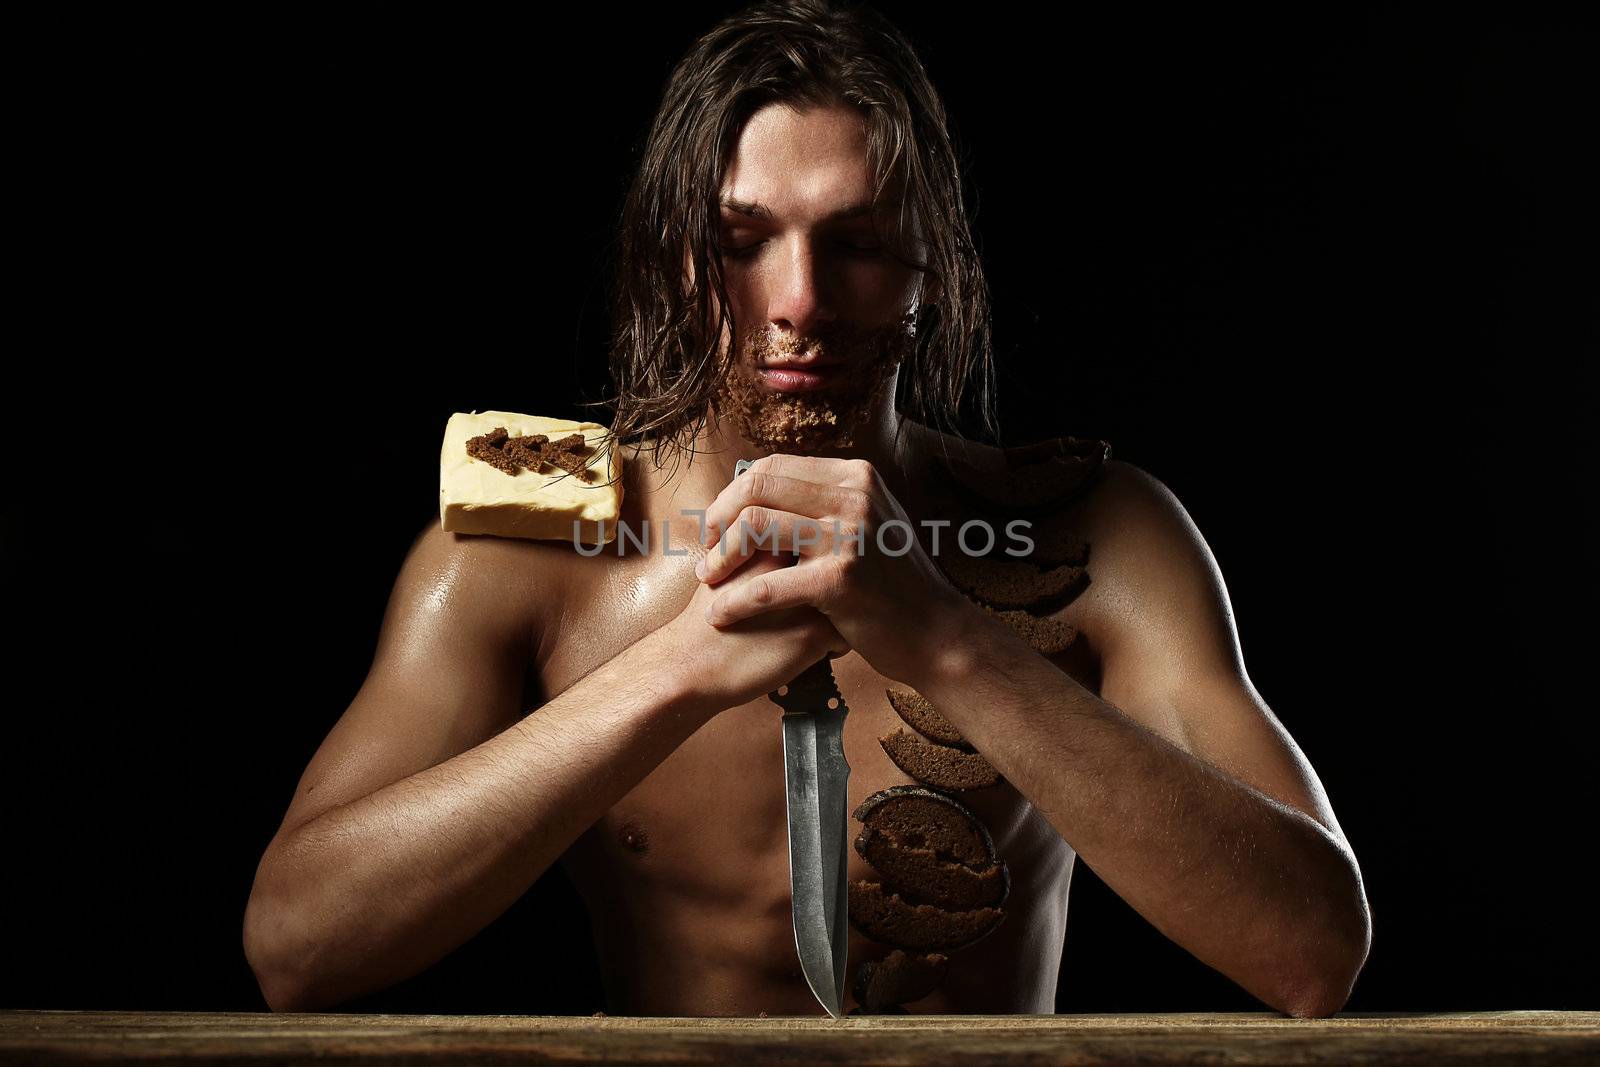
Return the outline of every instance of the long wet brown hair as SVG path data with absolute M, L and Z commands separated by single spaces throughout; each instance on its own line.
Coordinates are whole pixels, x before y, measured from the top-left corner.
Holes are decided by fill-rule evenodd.
M 899 201 L 899 225 L 878 235 L 890 256 L 925 274 L 915 349 L 901 366 L 899 406 L 903 415 L 954 433 L 964 401 L 974 406 L 979 435 L 998 441 L 988 291 L 963 204 L 960 171 L 942 103 L 910 41 L 880 13 L 863 5 L 822 0 L 766 0 L 730 16 L 701 37 L 671 71 L 621 214 L 610 297 L 612 396 L 599 402 L 613 408 L 612 442 L 648 441 L 658 466 L 663 445 L 680 455 L 704 426 L 719 380 L 718 344 L 725 322 L 733 329 L 717 242 L 722 182 L 747 119 L 768 104 L 785 103 L 798 109 L 844 105 L 858 109 L 866 123 L 875 207 Z M 915 255 L 913 225 L 921 229 L 926 260 Z M 693 262 L 693 285 L 684 271 Z

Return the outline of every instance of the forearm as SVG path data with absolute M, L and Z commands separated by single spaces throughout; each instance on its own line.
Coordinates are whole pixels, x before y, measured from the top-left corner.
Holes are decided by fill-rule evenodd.
M 1337 838 L 1309 816 L 1267 796 L 1168 742 L 1091 693 L 1000 625 L 969 615 L 963 633 L 917 687 L 1034 806 L 1107 884 L 1168 937 L 1272 1006 L 1293 1014 L 1323 1014 L 1341 1005 L 1366 952 L 1366 909 L 1358 868 Z
M 501 915 L 587 829 L 696 730 L 709 716 L 686 691 L 652 665 L 648 637 L 495 737 L 449 760 L 318 816 L 274 842 L 261 863 L 245 923 L 251 958 L 273 1009 L 316 1010 L 391 984 L 423 970 Z

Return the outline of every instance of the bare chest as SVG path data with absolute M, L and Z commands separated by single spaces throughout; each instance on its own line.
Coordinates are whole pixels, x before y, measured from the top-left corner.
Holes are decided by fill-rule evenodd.
M 615 1010 L 656 1014 L 744 1014 L 819 1011 L 799 972 L 791 929 L 781 708 L 763 698 L 722 712 L 697 731 L 572 845 L 562 862 L 590 909 L 599 958 Z M 956 956 L 949 979 L 918 1010 L 1051 1011 L 1073 852 L 1017 789 L 1003 782 L 958 795 L 988 829 L 1013 879 L 1006 920 L 993 934 Z M 545 693 L 557 693 L 681 611 L 695 590 L 691 558 L 656 555 L 586 560 L 585 595 L 568 598 L 557 639 L 539 677 Z M 834 661 L 835 676 L 849 707 L 843 746 L 850 766 L 850 808 L 889 786 L 915 784 L 890 758 L 879 741 L 905 725 L 885 695 L 892 684 L 855 652 Z M 1055 661 L 1087 688 L 1098 688 L 1098 661 L 1087 619 L 1077 618 L 1080 639 Z M 851 961 L 880 958 L 890 950 L 851 930 Z M 848 858 L 850 880 L 875 877 L 871 867 L 852 850 Z

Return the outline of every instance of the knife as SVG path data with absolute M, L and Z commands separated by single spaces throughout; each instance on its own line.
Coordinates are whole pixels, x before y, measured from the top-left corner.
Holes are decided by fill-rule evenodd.
M 848 951 L 846 880 L 849 765 L 843 749 L 843 727 L 849 709 L 837 685 L 829 658 L 825 657 L 810 666 L 789 683 L 768 695 L 784 712 L 782 719 L 793 925 L 801 968 L 814 995 L 833 1019 L 842 1016 Z M 742 459 L 735 465 L 735 478 L 752 464 Z

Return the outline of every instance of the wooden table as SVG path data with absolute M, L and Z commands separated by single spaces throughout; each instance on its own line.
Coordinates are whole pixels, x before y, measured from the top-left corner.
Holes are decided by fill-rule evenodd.
M 0 1011 L 0 1063 L 197 1061 L 259 1065 L 300 1062 L 429 1065 L 510 1062 L 640 1064 L 826 1064 L 830 1066 L 944 1064 L 1069 1065 L 1206 1063 L 1230 1065 L 1600 1063 L 1600 1013 L 1539 1011 L 1476 1013 L 1343 1014 L 1330 1019 L 1304 1020 L 1266 1013 L 1007 1016 L 921 1015 L 844 1018 L 681 1018 Z

